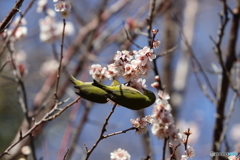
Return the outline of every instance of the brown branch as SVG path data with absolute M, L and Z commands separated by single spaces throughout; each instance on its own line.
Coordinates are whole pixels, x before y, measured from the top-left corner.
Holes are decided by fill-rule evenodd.
M 117 105 L 118 104 L 115 104 L 112 109 L 105 121 L 105 123 L 104 123 L 99 137 L 95 144 L 94 144 L 90 150 L 86 147 L 87 153 L 85 160 L 88 160 L 89 157 L 94 150 L 97 146 L 99 142 L 103 139 L 104 139 L 104 134 L 106 131 L 106 127 L 108 124 L 108 122 L 115 109 Z
M 171 53 L 176 50 L 176 48 L 179 46 L 175 46 L 171 48 L 166 51 L 163 52 L 156 55 L 156 59 L 160 57 L 162 57 L 167 55 Z
M 131 127 L 131 128 L 121 131 L 112 133 L 111 134 L 103 135 L 102 139 L 103 137 L 103 139 L 106 138 L 116 135 L 120 134 L 125 133 L 131 130 L 136 130 L 136 128 L 135 127 Z
M 57 94 L 59 83 L 61 71 L 62 66 L 63 54 L 64 37 L 65 33 L 65 29 L 66 23 L 65 19 L 63 19 L 63 25 L 62 38 L 61 45 L 60 58 L 57 74 L 57 79 L 55 89 L 54 95 L 56 103 L 58 101 L 58 97 Z
M 68 149 L 64 156 L 63 160 L 66 160 L 66 158 L 69 152 L 69 149 Z
M 168 138 L 164 138 L 163 148 L 162 151 L 163 149 L 162 156 L 162 160 L 165 160 L 166 149 L 168 140 Z
M 0 73 L 4 68 L 9 62 L 13 61 L 14 60 L 10 59 L 5 62 L 4 63 L 0 69 Z
M 32 0 L 27 7 L 23 14 L 21 14 L 20 18 L 17 24 L 11 33 L 7 38 L 2 46 L 0 50 L 0 56 L 1 56 L 6 48 L 8 43 L 9 43 L 12 36 L 16 31 L 20 24 L 22 19 L 27 13 L 34 3 L 35 1 L 36 0 Z M 24 1 L 22 0 L 17 1 L 20 3 L 19 1 L 23 1 L 22 2 Z
M 236 60 L 236 47 L 238 35 L 239 22 L 240 14 L 240 1 L 238 0 L 236 6 L 236 7 L 233 12 L 234 13 L 232 21 L 232 23 L 230 31 L 229 41 L 227 54 L 226 61 L 224 65 L 226 68 L 226 72 L 222 72 L 222 81 L 221 86 L 220 95 L 217 106 L 217 114 L 214 131 L 213 144 L 212 149 L 214 152 L 218 152 L 220 151 L 221 143 L 221 135 L 223 131 L 224 121 L 224 110 L 228 93 L 228 89 L 230 84 L 229 77 L 227 73 L 228 72 L 229 74 Z M 211 159 L 214 159 L 216 160 L 220 157 L 216 156 Z
M 8 29 L 8 27 L 11 23 L 16 14 L 16 13 L 20 11 L 20 7 L 21 7 L 24 0 L 17 0 L 15 3 L 15 4 L 8 14 L 0 24 L 0 33 L 2 33 L 7 27 Z
M 231 104 L 229 108 L 229 110 L 225 120 L 225 125 L 221 134 L 221 139 L 220 137 L 219 143 L 221 144 L 226 137 L 226 133 L 229 126 L 230 119 L 234 111 L 235 106 L 237 98 L 238 97 L 236 93 L 235 93 L 232 99 Z
M 176 147 L 175 145 L 173 152 L 170 156 L 170 160 L 174 160 L 175 158 L 175 153 L 177 149 L 181 144 L 180 142 Z

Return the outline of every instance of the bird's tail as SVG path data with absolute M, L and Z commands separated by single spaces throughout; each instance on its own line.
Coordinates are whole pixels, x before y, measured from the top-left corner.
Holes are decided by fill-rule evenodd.
M 83 84 L 82 83 L 82 82 L 78 80 L 71 75 L 70 74 L 69 80 L 76 86 Z

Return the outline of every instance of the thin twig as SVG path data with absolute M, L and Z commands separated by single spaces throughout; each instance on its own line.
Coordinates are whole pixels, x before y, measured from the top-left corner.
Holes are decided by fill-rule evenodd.
M 179 20 L 178 20 L 176 16 L 175 19 L 176 17 L 176 22 L 181 26 L 180 29 L 181 27 L 180 31 L 179 31 L 183 41 L 184 41 L 185 44 L 188 50 L 188 52 L 191 58 L 191 63 L 194 69 L 195 67 L 196 69 L 195 64 L 196 64 L 197 65 L 199 70 L 201 71 L 199 72 L 203 74 L 202 75 L 205 80 L 207 84 L 207 85 L 214 96 L 215 97 L 217 96 L 215 91 L 212 85 L 201 64 L 196 57 L 191 46 L 190 45 L 182 29 L 182 25 Z M 208 93 L 203 90 L 202 86 L 203 86 L 201 82 L 199 77 L 198 76 L 197 72 L 194 72 L 196 78 L 199 86 L 200 88 L 207 97 L 213 102 L 215 101 L 214 98 L 210 97 L 212 96 L 208 94 Z M 195 60 L 195 63 L 194 62 Z
M 63 160 L 66 160 L 67 154 L 68 156 L 69 149 L 68 149 L 64 156 Z
M 11 59 L 9 60 L 8 60 L 5 62 L 4 63 L 0 69 L 0 73 L 8 63 L 12 61 L 12 59 Z
M 165 51 L 162 53 L 156 55 L 156 59 L 160 57 L 165 56 L 173 52 L 178 46 L 175 46 L 169 49 L 170 50 Z
M 99 137 L 95 144 L 94 144 L 90 150 L 86 147 L 87 153 L 85 160 L 88 160 L 89 157 L 94 150 L 97 146 L 99 142 L 103 139 L 104 139 L 104 134 L 106 131 L 106 127 L 108 124 L 108 122 L 115 109 L 117 105 L 118 104 L 115 104 L 112 109 L 105 121 L 105 123 L 104 123 Z
M 163 160 L 165 160 L 166 149 L 167 145 L 168 138 L 164 138 L 163 148 L 162 159 Z
M 233 66 L 236 61 L 236 48 L 238 36 L 240 15 L 240 1 L 236 1 L 236 6 L 233 12 L 234 12 L 233 19 L 232 17 L 232 22 L 229 37 L 228 49 L 227 51 L 226 60 L 224 66 L 226 67 L 226 71 L 223 71 L 222 74 L 221 90 L 220 91 L 221 94 L 218 100 L 217 109 L 216 114 L 217 112 L 217 115 L 215 123 L 214 133 L 212 150 L 216 152 L 219 152 L 221 147 L 221 137 L 222 133 L 224 130 L 224 122 L 225 116 L 224 118 L 225 113 L 224 112 L 227 100 L 228 93 L 230 85 L 233 88 L 230 78 L 229 74 Z M 216 156 L 211 159 L 213 159 L 218 160 L 219 158 L 220 157 Z M 238 96 L 239 96 L 239 93 L 235 90 L 233 89 Z M 223 0 L 223 8 L 225 8 L 225 4 Z
M 65 33 L 65 29 L 66 23 L 65 19 L 63 19 L 63 27 L 62 36 L 61 47 L 60 60 L 57 73 L 57 79 L 55 89 L 54 96 L 56 101 L 58 101 L 58 97 L 57 95 L 59 83 L 61 71 L 62 66 L 63 54 L 64 37 Z
M 103 135 L 102 139 L 103 137 L 103 139 L 106 138 L 116 135 L 120 134 L 125 133 L 131 130 L 136 130 L 136 128 L 135 127 L 131 127 L 131 128 L 121 131 L 112 133 L 111 134 Z
M 144 48 L 142 47 L 137 44 L 131 39 L 128 31 L 126 27 L 124 22 L 123 21 L 124 30 L 128 40 L 134 45 L 138 48 L 140 49 Z
M 175 145 L 173 152 L 170 156 L 170 160 L 173 160 L 175 156 L 175 153 L 177 149 L 181 144 L 180 142 L 176 147 Z
M 221 144 L 226 137 L 225 135 L 229 126 L 229 123 L 232 115 L 234 111 L 235 106 L 237 98 L 238 97 L 236 93 L 235 93 L 232 99 L 230 107 L 227 115 L 225 119 L 225 124 L 222 132 L 221 135 L 219 142 Z

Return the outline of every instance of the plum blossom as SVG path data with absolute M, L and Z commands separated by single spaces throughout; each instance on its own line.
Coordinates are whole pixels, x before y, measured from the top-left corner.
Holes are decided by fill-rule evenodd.
M 143 93 L 144 93 L 144 90 L 142 90 L 147 88 L 147 87 L 145 83 L 146 83 L 146 79 L 138 78 L 140 79 L 135 79 L 130 82 L 129 81 L 129 86 L 138 90 Z
M 141 134 L 146 132 L 147 130 L 147 124 L 152 124 L 153 122 L 153 120 L 151 116 L 144 116 L 146 117 L 133 119 L 130 120 L 133 126 L 133 127 L 137 128 L 137 129 L 136 133 Z
M 156 42 L 154 39 L 153 44 L 153 48 L 156 48 L 154 49 L 159 48 L 161 42 L 157 40 Z
M 69 17 L 71 9 L 71 5 L 69 1 L 60 1 L 58 2 L 54 5 L 55 9 L 56 12 L 60 12 L 60 13 L 62 17 L 62 18 L 66 18 Z
M 187 150 L 185 152 L 185 156 L 188 158 L 193 158 L 195 155 L 195 151 L 193 147 L 189 146 L 187 146 Z
M 89 74 L 90 72 L 90 76 L 91 74 L 93 78 L 94 79 L 98 81 L 104 81 L 106 79 L 106 75 L 107 69 L 106 67 L 103 67 L 99 64 L 94 64 L 90 67 Z
M 131 156 L 130 155 L 126 150 L 119 148 L 118 149 L 110 153 L 110 159 L 113 160 L 130 160 Z
M 169 100 L 170 98 L 170 96 L 165 92 L 161 90 L 159 90 L 158 93 L 159 97 L 164 100 Z
M 167 133 L 166 130 L 168 129 L 168 125 L 166 125 L 163 123 L 153 123 L 153 125 L 151 129 L 153 134 L 154 135 L 159 139 L 163 139 L 169 135 L 165 134 Z
M 157 55 L 153 54 L 153 49 L 149 49 L 151 48 L 145 46 L 143 49 L 138 51 L 139 54 L 141 55 L 145 55 L 149 60 L 150 61 L 151 61 L 157 57 L 155 56 Z
M 109 78 L 111 80 L 117 78 L 118 72 L 114 63 L 113 63 L 109 65 L 107 65 L 108 70 L 107 68 L 106 77 Z

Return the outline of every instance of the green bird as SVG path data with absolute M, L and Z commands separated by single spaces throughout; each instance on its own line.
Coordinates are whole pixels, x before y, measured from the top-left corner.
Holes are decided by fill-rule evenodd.
M 78 80 L 71 75 L 70 77 L 70 81 L 74 84 L 74 88 L 76 88 L 77 89 L 75 93 L 85 99 L 96 103 L 107 103 L 108 101 L 107 92 L 100 88 L 92 85 L 92 82 L 83 82 Z M 111 85 L 112 86 L 116 86 L 121 84 L 116 80 L 114 80 Z
M 111 86 L 107 86 L 95 80 L 94 81 L 92 84 L 94 86 L 98 87 L 107 92 L 106 96 L 111 100 L 116 103 L 124 107 L 134 110 L 139 110 L 148 107 L 154 103 L 156 99 L 155 94 L 152 92 L 143 88 L 144 93 L 142 93 L 139 91 L 131 87 L 122 85 Z

